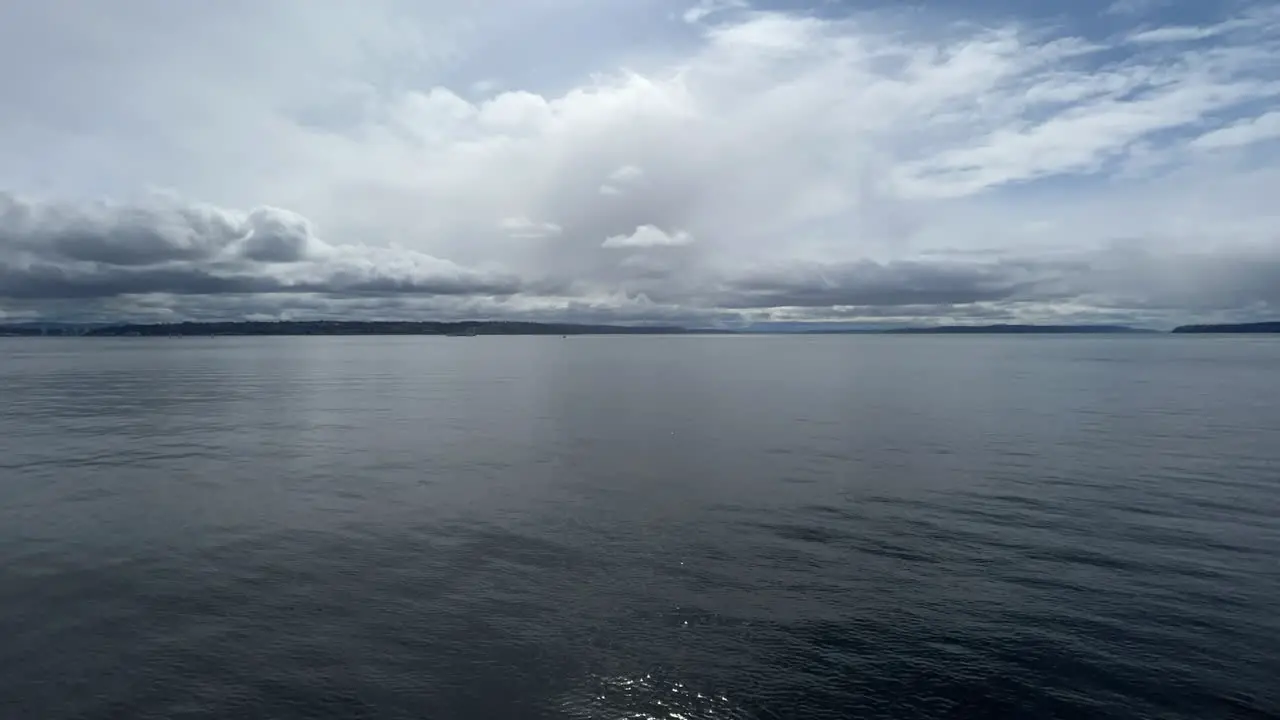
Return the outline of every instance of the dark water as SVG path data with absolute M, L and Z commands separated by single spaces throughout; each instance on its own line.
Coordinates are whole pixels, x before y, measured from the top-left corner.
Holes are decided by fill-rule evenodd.
M 955 337 L 30 340 L 0 340 L 0 718 L 671 718 L 1260 718 L 1280 715 L 1280 340 L 1252 338 L 981 338 Z

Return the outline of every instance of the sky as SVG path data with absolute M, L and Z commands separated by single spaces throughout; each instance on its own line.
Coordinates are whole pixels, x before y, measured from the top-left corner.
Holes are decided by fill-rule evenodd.
M 481 0 L 471 3 L 437 0 L 114 0 L 41 0 L 0 6 L 0 322 L 270 319 L 503 319 L 727 326 L 767 322 L 946 323 L 1123 323 L 1163 328 L 1186 322 L 1247 321 L 1280 317 L 1280 3 L 1249 0 L 880 0 Z

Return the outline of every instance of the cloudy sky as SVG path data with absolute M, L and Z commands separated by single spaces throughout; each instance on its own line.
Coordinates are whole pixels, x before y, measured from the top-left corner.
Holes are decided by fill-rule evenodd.
M 625 0 L 332 0 L 43 0 L 0 3 L 0 319 L 141 320 L 256 318 L 504 318 L 709 324 L 810 320 L 881 322 L 1131 322 L 1161 327 L 1185 321 L 1246 320 L 1280 316 L 1280 3 L 1248 0 Z

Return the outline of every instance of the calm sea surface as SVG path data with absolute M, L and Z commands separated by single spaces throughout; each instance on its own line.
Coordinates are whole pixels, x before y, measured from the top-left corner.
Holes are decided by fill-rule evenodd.
M 1280 337 L 486 337 L 470 338 L 0 339 L 0 718 L 517 718 L 717 720 L 759 718 L 1269 718 L 1280 717 Z

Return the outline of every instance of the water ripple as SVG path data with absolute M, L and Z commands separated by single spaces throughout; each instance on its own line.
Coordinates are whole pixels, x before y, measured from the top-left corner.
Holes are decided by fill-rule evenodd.
M 671 720 L 877 718 L 1280 718 L 1280 616 L 1273 610 L 1280 593 L 1280 385 L 1273 381 L 1280 343 L 1151 339 L 751 339 L 661 339 L 423 339 L 257 338 L 206 342 L 0 340 L 0 716 L 44 718 L 638 718 Z

